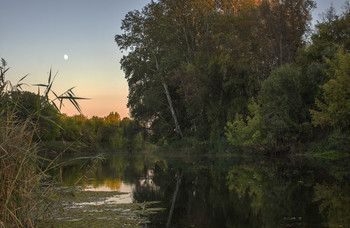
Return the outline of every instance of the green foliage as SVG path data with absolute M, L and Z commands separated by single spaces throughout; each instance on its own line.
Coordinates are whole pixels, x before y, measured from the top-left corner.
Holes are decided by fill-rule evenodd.
M 112 112 L 107 116 L 102 118 L 94 116 L 89 119 L 82 115 L 77 115 L 70 117 L 66 115 L 62 115 L 60 120 L 61 132 L 61 136 L 62 140 L 71 141 L 69 142 L 79 141 L 86 144 L 90 147 L 90 150 L 100 147 L 113 151 L 118 150 L 139 150 L 143 148 L 146 138 L 146 134 L 143 127 L 137 122 L 128 118 L 121 120 L 119 114 L 116 112 Z
M 350 43 L 349 39 L 350 35 L 350 32 L 348 28 L 350 21 L 350 13 L 349 8 L 341 15 L 336 15 L 334 7 L 330 7 L 323 15 L 323 20 L 316 25 L 317 31 L 312 36 L 312 44 L 309 48 L 309 57 L 314 61 L 322 61 L 323 57 L 332 58 L 337 51 L 339 46 L 343 46 L 345 50 L 350 51 Z
M 339 130 L 336 130 L 332 132 L 327 134 L 326 137 L 324 137 L 318 140 L 311 143 L 308 147 L 308 153 L 312 156 L 316 156 L 323 153 L 327 151 L 338 151 L 348 153 L 350 152 L 350 136 L 349 132 L 343 132 Z
M 322 184 L 316 184 L 314 187 L 315 192 L 314 201 L 320 203 L 319 210 L 327 215 L 328 219 L 328 226 L 331 227 L 338 226 L 338 224 L 350 224 L 350 215 L 349 217 L 350 211 L 350 199 L 349 195 L 343 193 L 350 190 L 350 186 L 346 183 L 345 186 L 340 187 L 340 185 L 333 184 L 333 185 L 324 183 Z
M 127 138 L 126 140 L 123 136 L 123 129 L 119 128 L 117 128 L 109 134 L 109 138 L 108 139 L 110 148 L 115 149 L 120 149 L 125 147 L 126 142 Z
M 132 139 L 131 145 L 137 150 L 139 150 L 143 148 L 144 144 L 144 138 L 142 132 L 140 132 L 136 134 Z
M 273 71 L 268 79 L 265 80 L 262 85 L 262 89 L 260 94 L 262 105 L 262 121 L 268 132 L 268 139 L 273 143 L 289 143 L 296 140 L 300 129 L 300 124 L 306 120 L 307 114 L 301 94 L 302 88 L 302 78 L 301 69 L 295 65 L 287 64 Z
M 38 124 L 38 129 L 37 133 L 35 137 L 44 141 L 53 140 L 59 137 L 60 133 L 59 118 L 59 113 L 55 107 L 50 103 L 46 102 L 45 98 L 36 94 L 26 91 L 14 91 L 10 93 L 11 105 L 11 110 L 16 110 L 16 118 L 20 121 L 25 121 L 28 117 L 33 122 Z
M 245 197 L 247 193 L 252 199 L 251 206 L 254 214 L 258 214 L 261 207 L 263 207 L 263 196 L 264 192 L 263 185 L 263 177 L 259 170 L 256 170 L 252 167 L 247 166 L 247 167 L 243 166 L 243 167 L 232 168 L 227 175 L 227 184 L 230 191 L 235 191 L 238 195 L 239 198 Z
M 308 113 L 307 106 L 303 98 L 303 80 L 304 78 L 300 67 L 290 64 L 286 64 L 274 70 L 271 74 L 262 84 L 262 88 L 259 94 L 261 105 L 253 102 L 249 105 L 249 115 L 245 118 L 240 115 L 236 115 L 236 119 L 232 122 L 228 122 L 226 130 L 226 135 L 231 144 L 236 145 L 271 145 L 277 148 L 281 145 L 287 145 L 297 142 L 301 136 L 310 134 L 310 124 L 308 124 Z
M 70 117 L 64 114 L 61 117 L 60 123 L 61 129 L 61 136 L 63 140 L 72 141 L 73 141 L 81 139 L 83 131 L 83 125 L 84 127 L 87 118 L 81 115 L 77 115 Z
M 323 92 L 323 100 L 316 99 L 316 104 L 319 110 L 311 110 L 312 118 L 312 122 L 314 126 L 323 126 L 321 127 L 330 126 L 334 128 L 347 129 L 350 125 L 350 54 L 343 51 L 341 48 L 335 55 L 334 60 L 328 60 L 330 67 L 327 71 L 327 74 L 329 78 L 328 82 L 322 86 Z
M 315 6 L 312 0 L 284 1 L 264 1 L 258 4 L 251 0 L 237 2 L 227 0 L 219 1 L 209 0 L 204 2 L 197 0 L 175 2 L 167 0 L 153 1 L 140 11 L 133 11 L 128 13 L 122 23 L 123 34 L 115 36 L 115 40 L 120 48 L 129 52 L 120 61 L 129 85 L 129 96 L 128 104 L 133 118 L 151 129 L 152 138 L 156 142 L 161 142 L 174 138 L 174 135 L 179 133 L 180 125 L 185 137 L 196 137 L 201 140 L 214 140 L 223 136 L 226 123 L 234 120 L 236 113 L 243 114 L 243 120 L 248 113 L 249 98 L 257 96 L 263 80 L 267 78 L 273 68 L 294 60 L 298 50 L 303 44 L 303 36 L 308 28 L 308 22 L 311 18 L 310 10 Z
M 241 115 L 237 114 L 236 119 L 232 122 L 228 122 L 226 129 L 225 127 L 226 132 L 225 134 L 229 142 L 233 145 L 239 146 L 240 145 L 256 145 L 265 143 L 264 130 L 262 124 L 261 107 L 253 101 L 248 106 L 250 114 L 246 117 L 245 121 Z

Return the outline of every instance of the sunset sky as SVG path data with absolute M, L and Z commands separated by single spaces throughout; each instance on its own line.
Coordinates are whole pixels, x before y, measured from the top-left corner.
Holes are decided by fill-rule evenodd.
M 10 70 L 7 75 L 7 80 L 16 83 L 23 75 L 30 74 L 25 81 L 28 85 L 47 82 L 48 74 L 51 68 L 54 73 L 58 72 L 53 91 L 60 93 L 71 87 L 76 86 L 75 92 L 78 96 L 91 98 L 91 100 L 81 101 L 83 114 L 89 117 L 94 115 L 103 117 L 113 111 L 119 113 L 123 117 L 128 116 L 128 111 L 126 107 L 128 91 L 127 83 L 121 70 L 119 62 L 123 54 L 119 50 L 114 40 L 114 36 L 121 33 L 120 27 L 121 21 L 127 12 L 136 9 L 140 9 L 151 0 L 63 0 L 56 1 L 52 0 L 0 0 L 0 58 L 4 58 L 8 63 Z M 316 0 L 318 8 L 312 12 L 316 20 L 319 14 L 327 9 L 332 2 L 337 12 L 341 12 L 341 8 L 346 0 Z M 78 114 L 68 102 L 62 111 L 69 115 Z M 25 87 L 24 90 L 37 91 L 36 87 Z

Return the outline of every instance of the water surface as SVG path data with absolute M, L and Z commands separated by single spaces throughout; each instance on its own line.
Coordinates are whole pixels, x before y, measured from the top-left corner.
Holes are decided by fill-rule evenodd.
M 61 185 L 68 186 L 77 184 L 89 191 L 118 191 L 127 193 L 120 199 L 110 199 L 111 201 L 121 203 L 157 201 L 162 202 L 156 207 L 163 207 L 167 209 L 154 214 L 150 218 L 151 223 L 147 227 L 164 227 L 168 224 L 172 227 L 350 227 L 350 190 L 349 159 L 334 161 L 330 160 L 300 157 L 275 158 L 269 157 L 226 155 L 216 155 L 158 156 L 146 154 L 114 154 L 106 156 L 105 160 L 96 163 L 77 161 L 63 167 L 60 172 Z

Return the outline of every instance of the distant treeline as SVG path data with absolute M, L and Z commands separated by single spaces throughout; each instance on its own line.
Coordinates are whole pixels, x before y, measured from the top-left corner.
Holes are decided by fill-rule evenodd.
M 133 118 L 150 128 L 154 142 L 161 143 L 175 138 L 192 137 L 206 141 L 213 141 L 225 136 L 232 145 L 257 147 L 272 150 L 295 152 L 304 149 L 308 145 L 319 151 L 335 149 L 349 152 L 350 107 L 350 4 L 346 2 L 343 14 L 336 14 L 333 7 L 323 14 L 314 31 L 310 32 L 311 10 L 316 7 L 313 0 L 244 0 L 240 1 L 222 0 L 182 0 L 176 1 L 160 0 L 151 2 L 140 11 L 136 10 L 128 13 L 122 23 L 123 34 L 116 35 L 115 40 L 120 49 L 129 51 L 120 61 L 129 85 L 128 105 Z
M 74 141 L 81 140 L 89 145 L 94 145 L 103 147 L 107 149 L 116 150 L 129 150 L 129 151 L 142 149 L 145 145 L 145 139 L 147 138 L 147 134 L 143 127 L 138 122 L 126 117 L 121 119 L 118 113 L 112 112 L 107 116 L 103 118 L 95 116 L 89 119 L 82 115 L 77 115 L 70 117 L 66 115 L 61 115 L 59 123 L 61 127 L 60 134 L 56 139 L 59 139 L 69 141 Z
M 83 115 L 68 116 L 59 112 L 52 103 L 44 101 L 44 97 L 31 92 L 18 90 L 10 92 L 6 95 L 7 103 L 3 110 L 13 113 L 15 121 L 23 122 L 30 119 L 35 129 L 34 141 L 51 142 L 44 145 L 52 145 L 54 141 L 75 142 L 81 142 L 88 148 L 92 150 L 98 147 L 102 147 L 107 149 L 116 150 L 120 149 L 135 150 L 141 149 L 144 145 L 146 133 L 143 127 L 135 121 L 129 118 L 125 118 L 121 119 L 119 114 L 115 112 L 111 112 L 108 116 L 102 118 L 95 116 L 88 118 Z

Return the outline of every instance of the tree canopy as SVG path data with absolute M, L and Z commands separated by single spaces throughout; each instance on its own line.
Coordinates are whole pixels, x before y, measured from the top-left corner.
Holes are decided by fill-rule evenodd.
M 115 40 L 120 49 L 128 51 L 121 61 L 121 65 L 129 85 L 129 97 L 128 104 L 132 117 L 141 122 L 152 130 L 153 138 L 157 141 L 175 137 L 194 136 L 204 140 L 217 138 L 223 136 L 226 123 L 233 120 L 237 112 L 246 116 L 249 112 L 248 104 L 251 97 L 257 97 L 263 82 L 274 68 L 293 61 L 297 55 L 297 50 L 304 45 L 303 37 L 308 30 L 311 17 L 310 10 L 316 5 L 310 0 L 257 1 L 249 0 L 236 1 L 228 0 L 213 1 L 185 0 L 170 1 L 166 0 L 161 0 L 156 2 L 152 1 L 140 11 L 131 11 L 125 17 L 122 23 L 123 34 L 116 35 Z

